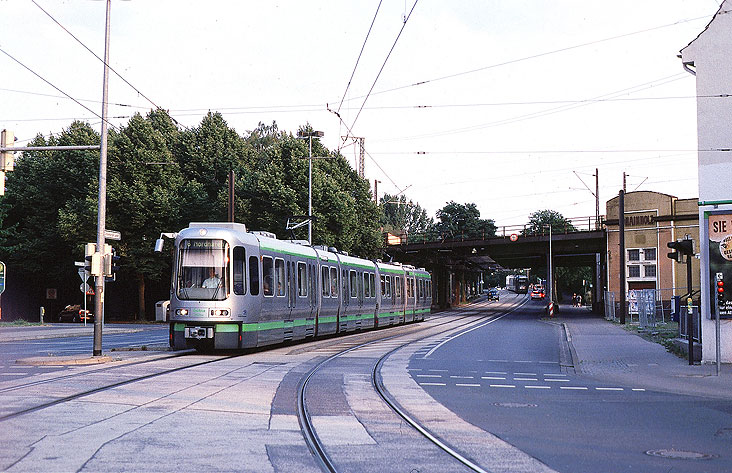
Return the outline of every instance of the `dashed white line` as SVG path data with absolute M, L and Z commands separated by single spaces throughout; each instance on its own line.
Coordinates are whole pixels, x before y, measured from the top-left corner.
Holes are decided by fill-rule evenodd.
M 514 375 L 525 376 L 537 376 L 537 374 L 535 373 L 529 373 L 519 372 L 515 372 Z
M 419 383 L 419 385 L 424 386 L 446 386 L 446 384 L 444 383 L 430 383 L 424 382 L 426 383 Z
M 491 376 L 484 376 L 480 378 L 482 379 L 491 380 L 505 380 L 506 378 L 507 377 Z
M 567 390 L 588 390 L 588 387 L 574 386 L 560 386 L 560 389 Z
M 451 375 L 450 378 L 455 379 L 474 379 L 474 376 L 463 376 Z
M 484 373 L 487 374 L 502 375 L 506 375 L 507 373 L 507 372 L 489 371 L 488 371 Z
M 595 389 L 599 391 L 623 391 L 624 389 L 625 388 L 609 387 L 596 387 Z
M 551 389 L 551 386 L 537 385 L 525 385 L 527 386 L 523 386 L 527 389 Z
M 420 374 L 417 374 L 416 377 L 421 378 L 440 378 L 443 376 L 439 375 Z
M 490 384 L 490 387 L 501 388 L 514 388 L 517 386 L 513 385 L 512 385 L 494 384 Z
M 647 389 L 639 388 L 633 388 L 632 391 L 641 392 L 645 392 L 646 390 Z
M 478 384 L 474 384 L 460 383 L 456 383 L 456 386 L 463 387 L 479 387 L 482 385 Z
M 544 381 L 547 382 L 568 382 L 571 380 L 567 379 L 551 378 L 545 378 Z
M 515 377 L 514 376 L 514 381 L 538 381 L 538 379 L 537 378 Z

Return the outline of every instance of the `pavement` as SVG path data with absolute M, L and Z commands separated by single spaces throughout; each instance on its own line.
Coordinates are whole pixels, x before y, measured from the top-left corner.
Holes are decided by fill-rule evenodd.
M 680 394 L 705 396 L 732 400 L 732 364 L 723 363 L 718 377 L 715 364 L 701 364 L 689 365 L 687 360 L 669 352 L 661 345 L 644 339 L 637 334 L 590 312 L 588 308 L 562 306 L 561 313 L 549 320 L 564 327 L 576 374 L 636 387 L 641 385 L 647 389 Z M 93 324 L 47 324 L 39 326 L 0 326 L 0 341 L 13 341 L 88 335 L 93 335 Z M 20 362 L 36 364 L 50 363 L 77 364 L 88 362 L 116 361 L 119 357 L 150 356 L 150 352 L 126 352 L 118 351 L 105 353 L 104 357 L 70 356 L 66 361 L 59 357 L 45 357 L 32 360 L 26 359 Z M 105 324 L 104 333 L 132 333 L 158 327 L 153 324 Z
M 716 376 L 717 364 L 701 364 L 689 365 L 687 359 L 668 352 L 664 346 L 647 340 L 636 333 L 590 312 L 589 308 L 578 308 L 562 306 L 560 315 L 552 320 L 564 326 L 576 373 L 605 381 L 613 381 L 625 385 L 642 386 L 646 389 L 688 395 L 698 395 L 726 399 L 732 399 L 732 364 L 726 363 L 721 364 L 720 374 Z

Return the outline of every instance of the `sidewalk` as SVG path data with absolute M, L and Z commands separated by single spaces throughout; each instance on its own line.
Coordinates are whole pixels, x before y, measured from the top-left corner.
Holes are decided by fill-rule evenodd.
M 55 323 L 48 323 L 50 324 L 21 326 L 5 325 L 0 326 L 0 342 L 5 342 L 70 337 L 83 336 L 87 335 L 92 336 L 94 332 L 94 323 L 87 323 L 86 326 L 82 323 L 71 324 Z M 150 324 L 120 324 L 108 323 L 103 326 L 103 334 L 135 333 L 160 327 L 160 325 Z
M 732 399 L 732 364 L 721 364 L 720 376 L 716 376 L 716 365 L 710 364 L 689 366 L 688 360 L 669 353 L 662 345 L 648 341 L 636 334 L 595 314 L 590 313 L 588 309 L 562 306 L 561 313 L 554 320 L 565 325 L 576 373 L 604 380 L 658 391 Z

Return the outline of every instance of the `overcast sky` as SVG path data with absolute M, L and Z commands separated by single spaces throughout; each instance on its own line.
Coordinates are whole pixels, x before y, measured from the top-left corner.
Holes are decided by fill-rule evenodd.
M 109 88 L 112 123 L 124 124 L 133 112 L 146 113 L 154 104 L 167 110 L 183 126 L 196 126 L 208 110 L 221 112 L 230 126 L 243 135 L 263 122 L 293 133 L 306 122 L 326 134 L 322 141 L 330 150 L 340 148 L 355 168 L 357 149 L 345 135 L 365 137 L 367 178 L 380 181 L 378 194 L 402 192 L 432 214 L 449 201 L 476 203 L 483 218 L 493 218 L 498 225 L 524 224 L 531 212 L 549 208 L 569 217 L 595 216 L 594 171 L 599 168 L 601 215 L 607 201 L 621 190 L 623 172 L 628 173 L 627 190 L 652 190 L 686 198 L 698 197 L 695 78 L 683 70 L 677 54 L 706 27 L 719 6 L 718 0 L 449 0 L 382 0 L 367 0 L 211 1 L 112 1 L 110 64 L 137 91 L 112 74 Z M 31 0 L 0 0 L 0 128 L 13 129 L 21 145 L 38 134 L 58 133 L 78 118 L 100 127 L 103 65 Z M 35 1 L 99 57 L 104 51 L 105 1 Z M 48 83 L 85 104 L 93 113 L 63 96 Z M 48 84 L 10 58 L 8 54 L 41 76 Z

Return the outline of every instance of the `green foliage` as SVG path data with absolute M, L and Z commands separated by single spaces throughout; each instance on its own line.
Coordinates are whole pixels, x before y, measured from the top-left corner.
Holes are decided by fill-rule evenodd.
M 440 234 L 444 238 L 484 238 L 495 236 L 496 228 L 494 221 L 490 219 L 481 219 L 479 211 L 475 203 L 461 204 L 451 201 L 441 209 L 437 211 L 436 215 L 439 221 L 430 229 Z
M 529 222 L 525 230 L 521 231 L 523 235 L 534 235 L 548 233 L 548 228 L 544 227 L 550 225 L 553 233 L 564 233 L 574 231 L 576 230 L 570 221 L 562 216 L 559 212 L 548 209 L 534 212 L 529 217 Z
M 284 226 L 290 217 L 308 214 L 308 142 L 279 130 L 276 123 L 259 125 L 242 137 L 217 113 L 208 113 L 196 128 L 180 129 L 164 110 L 154 110 L 144 117 L 136 113 L 121 130 L 110 131 L 108 139 L 107 206 L 106 227 L 122 232 L 122 241 L 113 243 L 123 258 L 118 287 L 138 288 L 138 292 L 129 294 L 132 299 L 144 294 L 145 282 L 170 278 L 170 256 L 161 256 L 152 252 L 152 244 L 160 233 L 179 230 L 192 221 L 223 221 L 227 215 L 229 172 L 234 171 L 235 220 L 246 223 L 249 229 L 270 231 L 282 237 L 307 238 L 307 227 L 299 228 L 294 235 L 288 235 Z M 74 262 L 83 259 L 83 243 L 96 241 L 99 151 L 35 151 L 25 153 L 17 159 L 15 172 L 8 174 L 6 194 L 0 201 L 0 257 L 16 271 L 46 287 L 57 287 L 62 280 L 78 293 Z M 377 257 L 380 244 L 379 209 L 372 200 L 368 182 L 360 178 L 343 157 L 326 149 L 318 139 L 313 139 L 313 156 L 329 158 L 313 160 L 314 243 L 332 246 L 366 257 Z M 99 144 L 101 138 L 88 124 L 75 122 L 58 136 L 36 138 L 30 146 Z
M 407 199 L 405 195 L 397 196 L 386 194 L 381 198 L 380 206 L 382 210 L 382 214 L 380 222 L 384 230 L 396 234 L 401 234 L 405 233 L 409 235 L 426 232 L 434 223 L 433 219 L 427 215 L 426 210 L 422 208 L 419 204 Z

